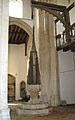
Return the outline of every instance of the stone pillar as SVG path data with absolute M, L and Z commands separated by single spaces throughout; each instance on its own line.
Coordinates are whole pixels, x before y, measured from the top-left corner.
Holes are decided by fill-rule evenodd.
M 49 101 L 51 106 L 56 106 L 60 104 L 60 94 L 59 79 L 59 70 L 58 59 L 58 55 L 56 49 L 56 44 L 55 33 L 55 29 L 54 25 L 55 27 L 53 15 L 46 13 L 45 14 L 45 22 L 46 26 L 45 26 L 47 34 L 47 38 L 49 41 L 49 46 L 50 50 L 49 48 L 50 52 L 50 101 Z M 49 3 L 54 3 L 57 1 L 55 0 L 50 0 L 52 1 L 48 0 L 46 1 Z M 49 99 L 49 94 L 48 97 Z
M 49 103 L 50 99 L 50 76 L 51 78 L 50 74 L 51 76 L 50 71 L 51 67 L 50 60 L 51 62 L 50 55 L 51 54 L 50 51 L 49 40 L 48 36 L 49 30 L 48 32 L 49 28 L 47 25 L 45 17 L 45 11 L 40 11 L 39 14 L 39 57 L 40 61 L 39 59 L 40 64 L 41 78 L 41 83 L 42 89 L 41 87 L 42 93 L 41 92 L 43 99 L 48 100 Z M 48 27 L 46 30 L 46 25 Z
M 9 5 L 8 1 L 9 2 L 8 0 L 0 0 L 0 120 L 10 120 L 9 110 L 7 102 L 7 87 L 8 89 L 7 85 L 8 71 L 8 29 L 9 21 L 9 17 L 8 12 L 9 14 L 9 8 L 8 3 Z
M 39 18 L 38 22 L 36 18 L 37 18 L 36 16 L 35 20 L 35 24 L 37 23 L 39 25 L 38 29 L 35 30 L 37 31 L 36 34 L 37 34 L 36 36 L 36 40 L 39 45 L 37 45 L 37 48 L 39 56 L 40 70 L 41 78 L 41 82 L 42 86 L 41 84 L 42 87 L 41 87 L 43 99 L 44 99 L 48 100 L 49 104 L 49 105 L 54 106 L 58 105 L 60 102 L 59 86 L 59 78 L 58 74 L 59 72 L 57 68 L 58 68 L 57 55 L 55 43 L 54 24 L 53 16 L 48 13 L 47 13 L 44 11 L 39 10 Z M 48 0 L 44 2 L 49 2 L 49 0 Z M 41 2 L 44 0 L 40 0 Z M 38 34 L 39 37 L 37 37 Z M 53 2 L 52 0 L 51 2 Z M 38 14 L 36 15 L 38 16 Z
M 51 90 L 50 95 L 50 103 L 52 106 L 56 106 L 60 104 L 60 93 L 59 78 L 59 68 L 58 59 L 58 55 L 56 49 L 56 41 L 54 31 L 55 33 L 54 29 L 55 31 L 54 24 L 53 15 L 49 15 L 49 31 L 50 45 L 50 65 L 51 63 L 50 70 L 51 68 L 50 75 L 51 73 L 50 82 L 50 92 Z
M 27 19 L 31 19 L 31 13 L 32 15 L 31 10 L 31 0 L 23 0 L 23 18 Z

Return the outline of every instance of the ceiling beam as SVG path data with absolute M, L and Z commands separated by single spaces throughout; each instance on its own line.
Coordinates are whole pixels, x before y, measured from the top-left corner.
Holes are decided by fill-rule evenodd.
M 66 6 L 59 5 L 47 3 L 45 2 L 39 2 L 31 0 L 31 4 L 32 2 L 31 6 L 34 7 L 42 9 L 48 9 L 58 11 L 64 11 L 66 8 Z
M 70 25 L 70 23 L 69 12 L 66 7 L 67 6 L 65 6 L 54 4 L 43 2 L 39 2 L 32 0 L 31 0 L 31 4 L 32 8 L 36 8 L 39 9 L 44 10 L 49 13 L 55 15 L 53 16 L 57 17 L 57 19 L 61 21 L 63 24 L 65 28 L 66 34 L 66 41 L 69 42 L 71 41 L 70 34 L 70 29 L 69 31 Z M 63 15 L 62 17 L 61 15 L 61 11 Z M 69 9 L 71 9 L 70 6 Z M 59 15 L 59 13 L 60 13 L 60 14 Z
M 75 6 L 73 2 L 67 9 L 68 12 Z M 60 19 L 57 18 L 55 21 L 56 24 Z M 64 17 L 64 13 L 62 12 L 63 13 L 59 16 Z

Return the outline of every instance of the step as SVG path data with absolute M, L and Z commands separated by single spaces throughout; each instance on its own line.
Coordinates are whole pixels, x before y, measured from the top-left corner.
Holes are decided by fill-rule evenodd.
M 19 106 L 20 107 L 16 109 L 17 114 L 22 115 L 48 115 L 49 113 L 49 107 L 47 102 L 43 102 L 39 103 L 35 103 L 37 104 L 33 103 L 23 103 Z

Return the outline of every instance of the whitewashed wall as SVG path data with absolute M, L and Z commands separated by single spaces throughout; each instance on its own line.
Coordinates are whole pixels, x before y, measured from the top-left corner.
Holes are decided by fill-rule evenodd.
M 71 104 L 75 103 L 75 53 L 70 52 L 72 51 L 64 52 L 62 50 L 58 52 L 59 56 L 59 70 L 60 74 L 59 72 L 60 78 L 60 92 L 61 100 L 66 100 L 67 104 Z
M 66 100 L 67 104 L 70 104 L 75 103 L 75 53 L 70 52 L 72 51 L 64 52 L 62 50 L 58 52 L 59 60 L 59 68 L 60 82 L 60 92 L 61 100 Z M 70 12 L 70 21 L 72 25 L 75 21 L 75 6 Z M 72 2 L 73 4 L 74 0 L 71 0 L 71 2 L 69 5 L 68 1 L 62 0 L 57 0 L 59 2 L 57 3 L 61 5 L 65 5 L 69 6 Z M 62 32 L 64 28 L 63 27 L 63 26 L 59 21 L 58 26 L 57 33 L 58 33 Z
M 16 78 L 16 94 L 15 92 L 16 96 L 16 100 L 18 100 L 20 97 L 20 83 L 23 79 L 26 83 L 27 79 L 27 57 L 25 55 L 25 50 L 24 46 L 26 45 L 9 45 L 9 56 L 8 69 L 8 73 L 15 76 Z

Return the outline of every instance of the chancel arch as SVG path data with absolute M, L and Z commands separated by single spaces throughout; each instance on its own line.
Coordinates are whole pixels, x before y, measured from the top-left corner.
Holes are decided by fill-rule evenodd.
M 20 82 L 22 82 L 22 79 L 25 83 L 27 80 L 27 62 L 29 58 L 30 48 L 31 50 L 32 36 L 32 28 L 28 23 L 24 22 L 20 19 L 14 18 L 10 18 L 9 25 L 9 48 L 8 53 L 9 51 L 9 55 L 8 60 L 9 58 L 8 65 L 9 70 L 8 68 L 9 73 L 14 74 L 12 75 L 16 76 L 16 88 L 15 93 L 16 91 L 16 95 L 15 99 L 18 100 L 21 98 L 20 93 Z
M 26 23 L 26 22 L 21 19 L 17 18 L 10 17 L 9 20 L 9 27 L 11 25 L 15 25 L 21 28 L 22 29 L 28 34 L 29 37 L 28 40 L 29 38 L 27 46 L 27 50 L 30 51 L 31 47 L 32 39 L 32 25 L 30 27 L 30 21 Z M 32 20 L 31 23 L 32 24 Z M 29 52 L 28 51 L 28 53 L 29 53 Z
M 17 18 L 10 17 L 9 20 L 9 25 L 13 25 L 14 24 L 20 27 L 29 34 L 30 38 L 32 38 L 32 29 L 30 25 L 29 25 L 21 19 Z

